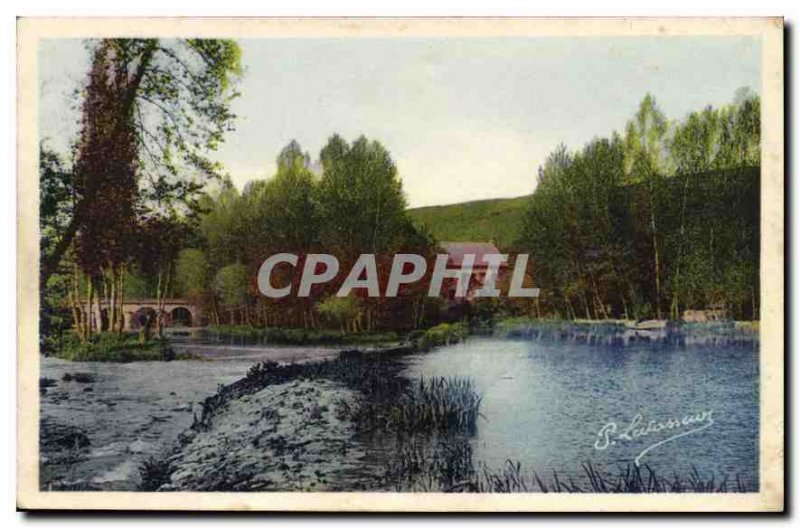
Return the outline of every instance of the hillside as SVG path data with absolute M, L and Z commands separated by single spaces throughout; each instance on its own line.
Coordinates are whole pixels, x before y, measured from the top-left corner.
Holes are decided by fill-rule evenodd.
M 411 209 L 409 213 L 417 224 L 427 226 L 440 241 L 491 241 L 501 248 L 506 247 L 512 243 L 517 236 L 528 199 L 528 196 L 514 198 L 482 200 L 441 206 L 433 206 Z

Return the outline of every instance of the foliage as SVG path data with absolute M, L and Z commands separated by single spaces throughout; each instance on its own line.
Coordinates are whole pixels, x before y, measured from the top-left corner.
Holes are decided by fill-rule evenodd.
M 340 331 L 317 329 L 275 327 L 263 328 L 250 325 L 214 325 L 206 327 L 204 334 L 215 340 L 228 340 L 235 341 L 239 339 L 257 343 L 270 344 L 285 344 L 302 345 L 325 344 L 370 344 L 398 342 L 400 338 L 396 332 L 366 332 L 355 334 L 344 334 Z
M 357 302 L 354 296 L 340 297 L 334 295 L 326 298 L 317 305 L 317 310 L 325 319 L 342 328 L 344 333 L 349 322 L 359 316 L 359 312 Z
M 551 153 L 539 171 L 537 190 L 529 199 L 516 249 L 533 255 L 535 284 L 543 289 L 541 300 L 548 315 L 573 319 L 680 317 L 682 310 L 723 303 L 736 318 L 758 318 L 759 192 L 757 97 L 749 95 L 721 109 L 708 108 L 681 121 L 668 122 L 650 95 L 646 96 L 623 136 L 595 139 L 579 151 L 569 152 L 563 145 Z
M 135 334 L 121 334 L 114 332 L 94 333 L 85 343 L 75 336 L 71 334 L 65 337 L 60 350 L 55 351 L 54 355 L 59 358 L 75 361 L 118 362 L 147 361 L 159 361 L 179 359 L 187 359 L 188 356 L 174 353 L 165 340 L 157 340 L 141 343 Z
M 83 92 L 80 132 L 76 142 L 74 163 L 68 168 L 56 156 L 42 148 L 40 160 L 43 230 L 40 281 L 44 307 L 49 304 L 47 297 L 55 292 L 72 310 L 72 327 L 85 342 L 93 331 L 123 331 L 122 307 L 127 269 L 137 264 L 146 275 L 157 275 L 157 296 L 161 301 L 171 287 L 172 268 L 183 224 L 196 211 L 199 193 L 208 180 L 220 177 L 220 167 L 207 157 L 207 153 L 216 149 L 235 118 L 228 108 L 235 94 L 234 81 L 241 73 L 238 45 L 229 40 L 203 39 L 169 40 L 145 39 L 102 39 L 87 42 L 92 57 Z M 109 314 L 95 321 L 87 307 L 105 304 Z M 68 278 L 59 264 L 71 264 Z M 65 275 L 52 284 L 50 279 L 57 274 Z
M 152 456 L 147 459 L 142 461 L 138 468 L 140 476 L 140 480 L 139 491 L 151 492 L 156 491 L 163 485 L 169 482 L 171 471 L 171 467 L 169 461 L 164 458 L 154 457 Z
M 39 210 L 40 234 L 40 249 L 42 254 L 47 254 L 52 251 L 69 222 L 72 215 L 73 201 L 72 174 L 71 169 L 57 153 L 48 148 L 45 144 L 41 144 L 39 152 L 39 187 L 40 191 Z
M 390 250 L 398 245 L 398 239 L 409 220 L 405 212 L 406 204 L 396 167 L 387 150 L 376 141 L 370 141 L 362 136 L 350 145 L 338 135 L 333 135 L 319 155 L 324 170 L 319 185 L 319 201 L 323 228 L 322 239 L 326 245 L 345 249 L 352 255 L 364 253 L 376 253 Z
M 209 264 L 205 254 L 202 250 L 194 248 L 186 248 L 181 250 L 177 257 L 176 266 L 176 287 L 179 296 L 184 295 L 192 298 L 198 290 L 202 290 L 208 287 L 209 283 Z
M 309 297 L 290 296 L 279 299 L 268 299 L 257 292 L 255 277 L 265 257 L 278 253 L 294 253 L 300 257 L 297 266 L 281 265 L 273 270 L 272 283 L 292 286 L 296 293 L 305 256 L 310 253 L 330 253 L 337 257 L 342 269 L 348 269 L 362 252 L 376 252 L 379 276 L 387 278 L 394 252 L 411 252 L 433 257 L 436 243 L 425 230 L 415 228 L 407 213 L 400 180 L 388 151 L 377 142 L 361 137 L 351 144 L 334 134 L 320 153 L 318 163 L 312 163 L 310 155 L 294 140 L 277 155 L 277 173 L 270 179 L 251 181 L 241 193 L 227 184 L 203 202 L 204 212 L 200 218 L 198 247 L 205 252 L 211 273 L 216 275 L 228 265 L 243 264 L 249 279 L 246 292 L 237 295 L 235 304 L 223 299 L 216 283 L 208 296 L 208 308 L 216 325 L 223 317 L 213 315 L 217 310 L 216 299 L 223 303 L 233 319 L 235 313 L 241 323 L 259 326 L 300 326 L 317 329 L 324 323 L 335 324 L 346 331 L 373 332 L 381 328 L 420 327 L 426 313 L 426 292 L 421 284 L 404 287 L 396 299 L 373 299 L 356 289 L 351 307 L 340 301 L 320 302 L 335 293 L 344 279 L 344 273 L 325 284 L 314 286 Z
M 625 493 L 630 494 L 653 493 L 743 493 L 751 491 L 737 474 L 736 479 L 720 478 L 713 474 L 703 477 L 695 467 L 687 475 L 679 475 L 675 472 L 664 474 L 657 471 L 649 465 L 639 466 L 632 464 L 621 465 L 612 470 L 597 467 L 589 461 L 580 464 L 584 477 L 575 479 L 553 470 L 552 475 L 540 474 L 535 471 L 526 471 L 520 462 L 508 460 L 503 470 L 492 470 L 484 467 L 482 471 L 475 471 L 467 457 L 472 455 L 469 449 L 444 457 L 437 450 L 432 460 L 426 460 L 419 464 L 419 474 L 412 481 L 417 485 L 412 489 L 401 488 L 397 491 L 430 491 L 492 493 Z M 450 478 L 441 478 L 448 475 L 451 466 L 457 467 L 464 478 L 455 482 Z M 427 478 L 430 468 L 436 468 L 433 478 Z M 429 483 L 426 487 L 419 488 L 418 482 Z M 443 462 L 448 467 L 440 468 Z
M 469 330 L 467 324 L 462 322 L 455 323 L 441 323 L 424 331 L 419 339 L 418 344 L 421 348 L 427 348 L 455 343 L 463 341 L 467 337 Z
M 240 264 L 231 264 L 220 269 L 215 276 L 213 285 L 215 292 L 220 298 L 223 304 L 228 307 L 236 307 L 245 303 L 248 291 L 247 276 L 247 271 L 244 265 Z
M 422 378 L 411 384 L 400 399 L 388 412 L 390 427 L 406 434 L 412 434 L 416 432 L 451 432 L 474 433 L 476 429 L 481 397 L 475 390 L 471 379 L 455 377 L 435 377 L 431 378 Z

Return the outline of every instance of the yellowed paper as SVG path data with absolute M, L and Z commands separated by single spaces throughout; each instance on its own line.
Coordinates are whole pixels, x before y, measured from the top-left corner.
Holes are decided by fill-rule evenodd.
M 783 84 L 783 20 L 779 18 L 573 18 L 573 19 L 398 18 L 399 19 L 22 18 L 18 22 L 18 452 L 17 451 L 18 495 L 17 504 L 20 509 L 81 509 L 82 510 L 448 511 L 448 512 L 491 512 L 491 511 L 779 511 L 784 508 L 784 123 Z M 398 492 L 395 484 L 358 492 L 353 487 L 340 491 L 317 492 L 301 483 L 313 480 L 313 475 L 302 481 L 287 477 L 285 488 L 275 491 L 193 491 L 178 487 L 173 491 L 122 490 L 111 486 L 120 471 L 128 471 L 138 479 L 142 461 L 159 453 L 144 434 L 139 438 L 128 438 L 125 446 L 113 448 L 131 456 L 130 460 L 98 470 L 89 480 L 74 485 L 83 491 L 70 491 L 68 483 L 73 481 L 62 475 L 58 479 L 59 491 L 42 488 L 42 464 L 52 463 L 52 460 L 43 462 L 40 453 L 41 406 L 49 388 L 40 389 L 40 380 L 47 377 L 40 354 L 39 271 L 43 255 L 40 255 L 40 143 L 46 139 L 42 131 L 42 50 L 60 39 L 116 39 L 127 38 L 183 39 L 184 38 L 343 44 L 385 51 L 387 61 L 398 60 L 395 76 L 389 82 L 401 82 L 404 76 L 428 76 L 428 82 L 450 86 L 461 81 L 464 114 L 522 105 L 523 100 L 507 100 L 505 78 L 452 80 L 464 72 L 453 66 L 453 70 L 411 66 L 413 60 L 392 54 L 392 42 L 399 48 L 405 45 L 424 46 L 427 43 L 441 42 L 444 47 L 430 49 L 431 64 L 454 64 L 469 71 L 466 65 L 484 47 L 497 45 L 496 61 L 508 60 L 518 68 L 530 68 L 530 76 L 537 76 L 536 61 L 526 62 L 525 53 L 535 54 L 534 48 L 526 49 L 528 39 L 568 48 L 571 43 L 593 38 L 600 46 L 604 40 L 641 39 L 642 46 L 654 50 L 670 46 L 670 39 L 699 39 L 712 48 L 715 41 L 736 37 L 755 40 L 760 54 L 758 57 L 759 85 L 755 87 L 760 99 L 760 258 L 753 264 L 760 269 L 759 315 L 756 318 L 756 361 L 752 379 L 757 389 L 757 406 L 752 406 L 756 415 L 749 427 L 755 428 L 757 459 L 751 461 L 756 469 L 753 488 L 737 493 L 726 487 L 726 493 L 597 493 L 587 487 L 588 493 L 548 492 L 477 493 L 469 488 L 458 488 L 459 482 L 450 488 L 467 493 L 442 493 L 440 489 Z M 370 123 L 368 111 L 353 112 L 366 121 L 327 123 L 326 135 L 342 128 L 350 142 L 353 129 L 372 138 L 377 136 L 398 160 L 399 173 L 411 208 L 471 201 L 483 198 L 503 199 L 511 196 L 535 193 L 536 169 L 544 163 L 546 154 L 556 145 L 536 146 L 538 129 L 530 122 L 530 130 L 536 130 L 520 145 L 516 136 L 503 136 L 505 125 L 511 118 L 502 114 L 493 122 L 488 117 L 464 115 L 462 121 L 449 115 L 450 122 L 436 113 L 436 104 L 431 103 L 431 115 L 412 115 L 414 94 L 398 96 L 396 121 L 400 122 L 395 129 L 387 125 L 385 129 L 375 123 L 393 117 L 376 113 L 380 116 Z M 504 176 L 494 172 L 504 165 L 487 165 L 482 175 L 473 163 L 463 163 L 457 159 L 471 148 L 479 149 L 482 144 L 498 145 L 495 151 L 502 164 L 505 155 L 511 164 L 518 151 L 520 166 L 530 166 L 528 187 L 523 193 L 512 186 L 501 188 Z M 372 66 L 364 63 L 362 72 L 330 68 L 330 84 L 346 83 L 337 77 L 363 75 L 365 90 L 353 94 L 349 100 L 334 100 L 333 97 L 322 104 L 363 109 L 363 108 L 386 108 L 387 103 L 382 97 L 400 93 L 380 84 L 369 85 Z M 51 372 L 92 372 L 98 379 L 84 386 L 75 381 L 53 380 L 57 387 L 68 387 L 69 397 L 94 398 L 91 401 L 100 402 L 104 398 L 112 403 L 102 405 L 118 406 L 123 417 L 126 404 L 122 399 L 113 400 L 102 392 L 107 367 L 93 367 L 93 363 L 59 363 Z M 415 161 L 415 156 L 435 157 L 421 146 L 416 150 L 396 148 L 396 145 L 412 145 L 414 133 L 404 135 L 396 130 L 416 130 L 422 144 L 427 138 L 440 137 L 429 134 L 429 128 L 446 130 L 452 136 L 452 148 L 435 156 L 443 160 L 441 166 L 428 165 L 431 174 L 419 174 L 423 161 Z M 245 182 L 273 174 L 274 164 L 262 169 L 246 164 L 249 154 L 243 150 L 223 151 L 240 193 Z M 570 94 L 590 93 L 574 96 L 585 108 L 586 119 L 590 120 L 593 111 L 602 115 L 602 100 L 590 107 L 592 84 L 610 81 L 599 76 L 603 66 L 585 64 L 595 77 L 577 75 L 569 86 Z M 332 65 L 319 54 L 315 63 L 314 49 L 297 52 L 296 61 L 276 57 L 276 64 L 290 69 L 298 93 L 306 89 L 297 80 L 308 67 L 308 75 Z M 660 445 L 656 440 L 669 440 L 664 446 L 691 445 L 692 439 L 726 424 L 724 412 L 716 408 L 713 421 L 709 415 L 697 418 L 710 428 L 683 438 L 668 439 L 668 435 L 654 436 L 652 441 L 640 445 L 643 461 L 647 453 L 658 454 Z M 644 320 L 666 320 L 668 315 L 634 317 L 600 313 L 605 312 L 604 302 L 586 308 L 585 313 L 598 319 L 628 320 L 632 333 L 650 331 L 639 324 Z M 608 420 L 604 414 L 575 432 L 592 441 L 582 447 L 594 454 L 599 448 L 590 444 L 603 436 L 599 431 Z M 154 415 L 153 421 L 168 420 L 178 415 L 182 424 L 201 411 L 197 401 L 178 401 L 180 394 L 175 395 L 176 409 L 188 403 L 188 411 Z M 101 462 L 113 442 L 94 444 L 99 441 L 89 434 L 88 440 L 93 443 L 77 451 L 79 456 Z M 283 349 L 274 356 L 281 364 L 297 360 L 332 359 L 324 350 L 312 357 L 307 353 Z M 286 123 L 258 122 L 265 130 L 285 127 L 284 145 L 293 137 L 305 138 L 306 130 Z M 509 446 L 537 441 L 542 431 L 514 430 L 503 433 L 510 439 Z M 336 386 L 297 383 L 310 392 L 308 398 L 339 397 Z M 684 113 L 668 116 L 680 122 L 689 111 L 679 105 L 682 95 L 675 93 L 659 93 L 659 85 L 648 88 Z M 631 108 L 627 115 L 609 125 L 611 129 L 592 130 L 592 135 L 606 137 L 612 128 L 625 133 L 625 121 L 632 117 L 637 108 Z M 186 309 L 194 320 L 201 319 L 193 306 L 178 299 L 166 307 L 178 319 L 176 309 Z M 622 420 L 633 419 L 641 402 L 629 401 L 626 408 L 612 410 Z M 472 180 L 455 180 L 443 170 L 452 165 L 459 167 L 462 174 L 474 169 L 476 176 Z M 720 364 L 706 364 L 707 377 L 697 377 L 698 391 L 710 384 Z M 682 317 L 716 317 L 712 312 L 717 308 L 685 306 L 698 313 L 689 315 L 681 309 Z M 496 373 L 495 385 L 525 375 L 522 371 Z M 493 427 L 492 416 L 478 418 L 479 435 Z M 505 53 L 506 40 L 521 43 L 512 61 Z M 639 62 L 638 67 L 649 68 L 653 78 L 658 78 L 660 63 Z M 592 136 L 567 143 L 568 150 L 578 152 Z M 514 400 L 516 392 L 504 396 L 512 414 L 516 404 L 518 409 L 528 409 Z M 119 364 L 114 376 L 126 376 L 136 363 Z M 702 403 L 685 406 L 684 414 L 707 412 Z M 440 101 L 441 107 L 458 108 L 459 96 Z M 606 59 L 626 61 L 624 46 L 618 49 L 616 57 L 611 51 Z M 142 300 L 135 308 L 160 307 L 159 302 Z M 538 413 L 568 413 L 564 408 L 540 408 Z M 64 424 L 71 424 L 70 411 L 57 411 Z M 528 160 L 524 151 L 542 149 L 541 156 Z M 535 468 L 549 482 L 552 467 Z M 593 396 L 589 391 L 581 402 L 589 409 Z M 570 319 L 586 319 L 580 306 Z M 278 397 L 265 395 L 264 406 L 272 405 Z M 473 457 L 482 452 L 480 445 L 471 443 Z M 624 379 L 636 388 L 636 372 Z M 246 370 L 224 379 L 229 382 L 242 377 Z M 503 245 L 491 236 L 479 242 Z M 492 400 L 485 397 L 481 410 L 485 413 Z M 630 88 L 623 83 L 614 89 L 620 94 Z M 685 86 L 686 92 L 705 89 L 703 86 Z M 212 382 L 205 396 L 213 396 L 216 386 Z M 497 99 L 492 98 L 489 88 L 495 82 Z M 76 84 L 64 80 L 63 93 Z M 483 104 L 470 106 L 474 97 L 480 97 Z M 304 399 L 291 391 L 282 397 Z M 280 76 L 262 84 L 285 82 Z M 46 404 L 55 409 L 59 402 L 48 399 Z M 82 94 L 75 94 L 75 104 L 80 106 Z M 503 471 L 502 464 L 492 466 L 491 471 Z M 717 107 L 728 101 L 707 101 Z M 69 145 L 69 140 L 57 139 L 56 144 Z M 272 161 L 278 152 L 260 158 Z M 730 98 L 739 86 L 730 85 Z M 541 299 L 546 300 L 547 288 L 543 286 Z M 335 113 L 319 115 L 320 122 Z M 480 480 L 483 470 L 477 469 L 475 478 Z M 254 108 L 251 120 L 260 120 Z M 743 440 L 731 437 L 731 446 Z M 578 469 L 584 460 L 572 460 Z M 209 362 L 224 369 L 224 362 Z M 483 71 L 470 71 L 476 79 Z M 137 393 L 125 395 L 135 402 Z M 364 55 L 380 61 L 378 54 Z M 324 173 L 321 161 L 315 170 Z M 344 69 L 348 63 L 338 54 Z M 723 376 L 723 384 L 735 379 Z M 670 309 L 668 302 L 663 303 L 665 313 Z M 183 428 L 176 425 L 173 437 Z M 450 57 L 437 56 L 436 53 L 454 55 Z M 480 341 L 472 336 L 467 343 Z M 94 383 L 95 389 L 82 392 Z M 689 109 L 702 112 L 702 106 Z M 533 286 L 539 278 L 533 273 Z M 511 168 L 507 179 L 514 179 Z M 153 373 L 153 384 L 160 378 Z M 470 360 L 451 360 L 454 364 Z M 673 416 L 658 416 L 659 421 Z M 79 448 L 80 436 L 73 447 Z M 698 47 L 698 54 L 708 48 Z M 52 60 L 45 67 L 54 68 Z M 68 156 L 68 148 L 60 149 Z M 527 305 L 533 314 L 533 304 Z M 342 429 L 337 434 L 349 434 Z M 76 83 L 80 88 L 83 77 Z M 536 94 L 529 95 L 535 102 Z

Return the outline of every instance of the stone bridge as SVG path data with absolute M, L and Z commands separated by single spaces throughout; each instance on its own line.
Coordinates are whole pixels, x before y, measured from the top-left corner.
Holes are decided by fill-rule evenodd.
M 165 327 L 189 327 L 202 326 L 203 311 L 197 306 L 185 299 L 170 298 L 161 302 Z M 157 299 L 130 299 L 123 302 L 122 308 L 125 330 L 137 330 L 144 325 L 150 316 L 154 325 L 159 308 L 159 303 Z M 101 308 L 105 313 L 108 307 L 105 303 L 101 303 Z M 95 313 L 94 317 L 99 320 L 99 314 Z

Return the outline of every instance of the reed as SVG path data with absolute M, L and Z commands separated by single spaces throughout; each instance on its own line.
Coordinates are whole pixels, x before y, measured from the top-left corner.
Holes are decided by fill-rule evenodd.
M 496 471 L 485 468 L 480 471 L 474 471 L 471 460 L 472 452 L 468 443 L 461 438 L 449 442 L 450 449 L 444 449 L 442 440 L 434 449 L 433 444 L 416 444 L 398 449 L 397 459 L 389 465 L 386 474 L 388 486 L 397 491 L 500 493 L 742 493 L 750 491 L 737 475 L 734 479 L 725 478 L 719 479 L 712 474 L 704 478 L 694 466 L 688 475 L 680 476 L 674 471 L 669 477 L 659 474 L 651 467 L 628 464 L 611 471 L 599 469 L 590 462 L 581 464 L 582 477 L 574 478 L 554 470 L 548 474 L 541 474 L 535 471 L 526 471 L 518 461 L 507 460 L 506 465 L 502 470 Z
M 509 460 L 504 470 L 497 472 L 483 471 L 473 484 L 475 491 L 508 493 L 523 492 L 564 493 L 741 493 L 749 491 L 738 476 L 732 481 L 726 477 L 720 480 L 713 474 L 703 478 L 694 466 L 688 475 L 680 476 L 675 472 L 668 476 L 658 474 L 656 470 L 648 465 L 640 466 L 630 463 L 611 472 L 599 470 L 590 462 L 582 463 L 583 478 L 576 482 L 571 477 L 566 478 L 553 469 L 552 477 L 542 479 L 536 471 L 528 473 L 523 471 L 520 463 Z
M 474 433 L 476 429 L 481 397 L 475 390 L 471 379 L 456 377 L 434 377 L 432 378 L 421 378 L 409 387 L 397 403 L 392 406 L 389 412 L 389 423 L 392 428 L 410 434 L 421 432 L 451 432 Z
M 151 457 L 141 462 L 138 468 L 140 477 L 139 491 L 156 491 L 163 485 L 169 482 L 172 469 L 167 458 L 161 458 Z

